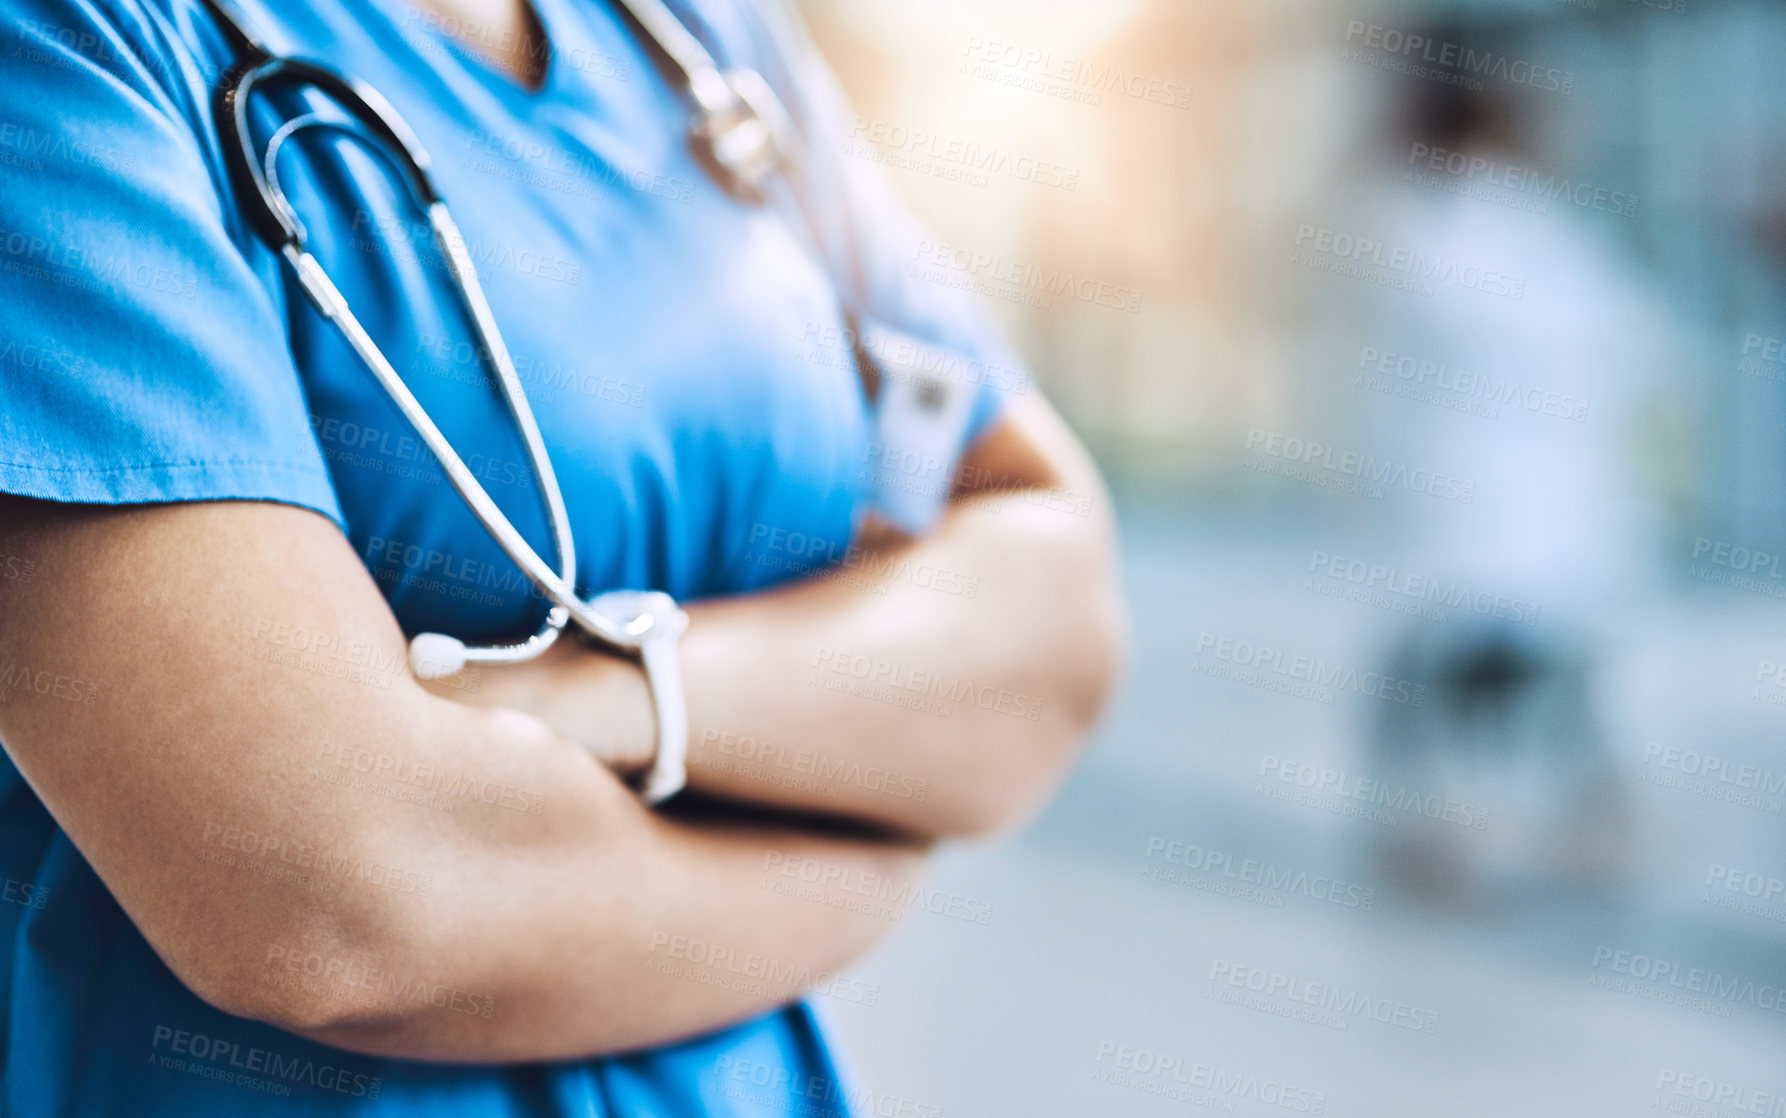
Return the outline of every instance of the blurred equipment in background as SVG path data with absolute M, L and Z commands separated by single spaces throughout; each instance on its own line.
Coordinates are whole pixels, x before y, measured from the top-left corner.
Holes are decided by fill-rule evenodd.
M 1372 853 L 1387 880 L 1416 898 L 1476 910 L 1513 902 L 1544 887 L 1576 889 L 1616 885 L 1628 846 L 1629 811 L 1593 698 L 1593 657 L 1588 644 L 1539 633 L 1513 621 L 1469 618 L 1437 626 L 1410 626 L 1397 639 L 1384 672 L 1395 678 L 1425 681 L 1423 705 L 1384 704 L 1370 729 L 1369 758 L 1378 780 L 1396 791 L 1411 790 L 1424 799 L 1420 810 L 1403 813 L 1399 826 L 1371 837 Z

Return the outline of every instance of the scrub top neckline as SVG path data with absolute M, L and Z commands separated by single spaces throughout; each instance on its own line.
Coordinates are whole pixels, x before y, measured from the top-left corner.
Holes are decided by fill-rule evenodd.
M 530 105 L 548 102 L 555 96 L 559 82 L 559 43 L 565 31 L 551 0 L 522 0 L 538 32 L 538 42 L 532 46 L 544 56 L 537 86 L 530 86 L 467 41 L 446 31 L 441 25 L 426 18 L 436 14 L 421 9 L 413 0 L 405 0 L 404 7 L 423 15 L 421 35 L 438 46 L 481 85 L 507 99 Z M 391 0 L 366 0 L 366 6 L 376 10 L 378 16 L 412 54 L 419 55 L 421 64 L 431 68 L 439 64 L 432 52 L 418 51 L 416 43 L 400 24 L 390 7 Z

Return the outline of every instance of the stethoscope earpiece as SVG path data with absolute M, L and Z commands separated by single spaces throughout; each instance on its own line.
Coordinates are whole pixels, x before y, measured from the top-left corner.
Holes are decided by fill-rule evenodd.
M 409 661 L 415 676 L 423 681 L 455 675 L 467 664 L 467 646 L 456 638 L 441 633 L 420 633 L 409 644 Z

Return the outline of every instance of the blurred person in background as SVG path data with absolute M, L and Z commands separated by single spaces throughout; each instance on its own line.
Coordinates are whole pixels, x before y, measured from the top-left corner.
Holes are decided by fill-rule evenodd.
M 1635 211 L 1636 197 L 1572 177 L 1567 159 L 1545 149 L 1546 115 L 1561 108 L 1554 92 L 1453 72 L 1454 82 L 1407 80 L 1366 226 L 1389 247 L 1421 254 L 1440 269 L 1428 294 L 1379 289 L 1370 301 L 1367 350 L 1354 373 L 1367 398 L 1372 449 L 1409 469 L 1435 470 L 1459 482 L 1451 498 L 1398 494 L 1385 504 L 1383 548 L 1406 575 L 1426 579 L 1427 603 L 1444 616 L 1404 619 L 1388 643 L 1386 672 L 1428 684 L 1422 705 L 1385 704 L 1370 725 L 1368 748 L 1379 777 L 1394 787 L 1471 804 L 1488 815 L 1480 829 L 1422 813 L 1373 843 L 1392 875 L 1414 891 L 1451 902 L 1482 903 L 1535 887 L 1599 883 L 1618 873 L 1626 813 L 1595 699 L 1596 673 L 1609 623 L 1644 583 L 1653 514 L 1638 496 L 1645 478 L 1633 444 L 1654 370 L 1669 346 L 1668 317 L 1634 278 L 1644 272 L 1617 240 L 1617 225 Z M 1519 57 L 1513 38 L 1453 26 L 1432 29 L 1430 39 L 1483 55 Z

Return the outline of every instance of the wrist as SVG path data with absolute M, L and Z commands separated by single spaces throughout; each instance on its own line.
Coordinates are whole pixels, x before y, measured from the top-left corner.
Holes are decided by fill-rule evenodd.
M 680 792 L 687 785 L 688 711 L 682 676 L 680 638 L 689 625 L 689 616 L 667 592 L 653 590 L 621 589 L 600 594 L 581 604 L 594 621 L 605 622 L 595 640 L 623 648 L 634 660 L 642 673 L 654 719 L 653 749 L 650 764 L 638 782 L 637 792 L 648 806 L 658 805 Z
M 453 678 L 423 683 L 433 693 L 482 706 L 506 707 L 535 716 L 560 735 L 582 746 L 606 767 L 620 776 L 630 776 L 648 769 L 655 753 L 656 725 L 647 684 L 636 663 L 573 639 L 562 639 L 537 659 L 518 664 L 480 666 L 460 674 L 476 673 L 479 678 L 475 693 L 452 688 Z
M 656 753 L 656 720 L 647 681 L 635 662 L 603 651 L 583 648 L 578 681 L 565 690 L 581 693 L 575 710 L 567 713 L 564 731 L 597 756 L 607 768 L 629 778 L 650 768 Z M 576 733 L 570 733 L 572 721 L 577 722 Z

